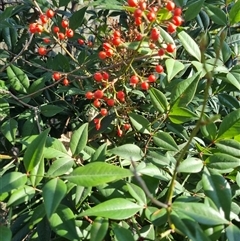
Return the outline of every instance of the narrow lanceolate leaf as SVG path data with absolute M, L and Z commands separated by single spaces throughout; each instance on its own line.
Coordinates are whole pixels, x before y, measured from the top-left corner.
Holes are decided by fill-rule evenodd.
M 224 230 L 226 231 L 226 235 L 228 239 L 228 241 L 239 241 L 240 233 L 240 231 L 239 227 L 235 226 L 237 225 L 231 224 Z
M 88 123 L 85 123 L 76 130 L 73 133 L 71 137 L 70 143 L 70 147 L 71 151 L 73 154 L 73 156 L 76 156 L 80 154 L 80 153 L 85 147 L 87 143 L 88 137 Z
M 11 87 L 17 91 L 21 92 L 22 93 L 26 93 L 29 86 L 29 80 L 27 76 L 22 70 L 17 67 L 13 65 L 9 65 L 11 66 L 7 67 L 7 72 L 8 78 L 11 84 Z
M 124 159 L 134 161 L 138 161 L 142 159 L 144 155 L 144 154 L 140 148 L 136 145 L 132 144 L 124 144 L 126 145 L 119 146 L 113 149 L 112 149 L 108 151 Z
M 89 187 L 101 185 L 106 183 L 115 181 L 124 178 L 129 177 L 133 175 L 131 171 L 127 169 L 125 169 L 109 164 L 101 162 L 95 162 L 87 165 L 83 167 L 79 167 L 74 170 L 73 172 L 66 176 L 63 177 L 66 179 L 80 186 Z
M 76 227 L 75 216 L 70 208 L 67 207 L 63 205 L 59 205 L 59 206 L 55 213 L 50 217 L 49 221 L 50 225 L 55 233 L 60 236 L 66 238 L 67 240 L 74 241 L 78 241 L 81 239 L 80 238 L 77 233 Z
M 150 134 L 150 124 L 148 120 L 144 117 L 135 113 L 129 113 L 129 117 L 133 126 L 137 129 L 136 130 L 140 132 L 141 133 L 146 134 Z
M 104 238 L 107 233 L 109 225 L 107 218 L 97 217 L 94 221 L 91 228 L 90 233 L 90 241 L 100 241 L 104 240 Z
M 229 139 L 239 134 L 240 126 L 240 109 L 237 109 L 226 116 L 223 120 L 219 128 L 218 136 L 216 140 L 219 140 L 229 138 Z
M 236 24 L 234 23 L 239 23 L 240 21 L 240 2 L 239 0 L 235 2 L 229 13 L 229 17 L 231 25 Z
M 184 20 L 187 21 L 188 21 L 196 17 L 199 13 L 201 9 L 204 2 L 204 0 L 194 0 L 196 1 L 192 1 L 190 5 L 189 3 L 187 6 L 187 10 L 185 11 L 185 15 Z
M 214 203 L 219 210 L 224 212 L 225 219 L 229 219 L 230 215 L 231 207 L 231 200 L 232 196 L 230 187 L 229 183 L 225 180 L 223 176 L 211 170 L 208 170 L 205 166 L 204 171 L 204 172 L 202 176 L 202 183 L 205 195 L 209 197 Z
M 64 158 L 59 158 L 53 162 L 53 163 L 50 167 L 47 173 L 47 176 L 54 177 L 60 176 L 69 172 L 74 164 L 74 160 L 72 158 L 62 157 Z
M 12 233 L 11 229 L 2 225 L 0 227 L 0 236 L 1 240 L 7 241 L 11 241 L 12 239 Z
M 27 175 L 19 172 L 11 172 L 6 174 L 1 177 L 0 178 L 0 194 L 5 193 L 3 192 L 8 192 L 12 190 L 20 187 L 24 185 L 27 181 Z
M 161 148 L 165 150 L 172 151 L 177 151 L 178 149 L 178 147 L 174 140 L 171 136 L 169 136 L 171 135 L 165 132 L 160 131 L 158 132 L 153 136 L 153 140 L 156 145 Z
M 224 218 L 221 213 L 209 206 L 207 206 L 203 203 L 188 202 L 186 206 L 186 202 L 180 202 L 176 201 L 175 203 L 174 201 L 172 208 L 175 212 L 187 215 L 193 219 L 197 222 L 202 224 L 209 225 L 227 224 L 230 222 Z
M 16 135 L 18 124 L 18 122 L 14 119 L 10 119 L 6 121 L 1 125 L 1 131 L 3 135 L 7 138 L 9 142 L 15 142 Z
M 183 46 L 188 53 L 199 61 L 201 62 L 201 52 L 199 47 L 195 41 L 184 31 L 181 31 L 178 35 L 179 38 Z
M 168 81 L 172 80 L 180 71 L 184 69 L 184 63 L 183 65 L 180 61 L 170 58 L 171 59 L 167 59 L 165 62 L 167 73 L 167 77 Z
M 69 19 L 69 24 L 70 28 L 74 30 L 82 25 L 82 23 L 84 19 L 85 13 L 87 9 L 87 7 L 84 7 L 79 10 L 74 12 L 70 18 Z
M 156 110 L 160 112 L 161 113 L 162 113 L 166 112 L 168 107 L 168 103 L 166 98 L 164 94 L 159 90 L 155 88 L 151 88 L 149 91 L 150 96 L 151 100 L 152 103 Z
M 143 208 L 143 207 L 123 198 L 113 198 L 113 199 L 106 201 L 95 206 L 87 210 L 79 215 L 80 216 L 97 216 L 102 217 L 119 220 L 130 218 Z
M 48 218 L 55 212 L 62 199 L 63 199 L 67 191 L 67 189 L 66 184 L 60 179 L 58 177 L 47 182 L 43 188 L 42 197 L 43 195 L 44 204 L 47 216 L 48 216 Z
M 218 150 L 219 150 L 223 153 L 240 158 L 240 142 L 237 141 L 232 139 L 227 139 L 225 140 L 220 140 L 220 141 L 215 143 L 216 147 L 217 145 Z
M 182 162 L 181 163 L 178 168 L 178 172 L 187 173 L 197 173 L 201 171 L 203 167 L 203 161 L 200 159 L 192 157 L 193 158 L 188 158 L 186 159 Z
M 24 154 L 23 160 L 26 171 L 30 171 L 37 165 L 39 161 L 43 159 L 43 153 L 49 129 L 47 129 L 40 134 L 28 145 L 26 150 Z
M 201 72 L 198 72 L 191 77 L 187 79 L 183 80 L 177 84 L 176 88 L 173 89 L 171 93 L 171 102 L 173 103 L 177 100 L 179 99 L 179 106 L 185 106 L 189 104 L 191 102 L 195 95 L 198 84 L 200 77 Z
M 113 225 L 113 232 L 115 236 L 115 240 L 118 241 L 135 241 L 135 240 L 131 231 L 130 230 L 125 228 L 121 226 L 116 224 L 117 225 Z

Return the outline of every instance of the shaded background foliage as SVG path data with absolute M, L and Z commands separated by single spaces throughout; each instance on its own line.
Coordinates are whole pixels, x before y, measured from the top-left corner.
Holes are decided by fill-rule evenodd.
M 239 223 L 240 151 L 240 70 L 239 63 L 240 41 L 239 25 L 240 17 L 240 1 L 186 1 L 174 1 L 183 11 L 184 24 L 173 34 L 169 36 L 164 25 L 160 30 L 163 41 L 176 43 L 177 51 L 160 59 L 144 43 L 139 50 L 138 43 L 125 42 L 125 52 L 118 48 L 121 58 L 116 56 L 109 61 L 103 61 L 97 58 L 103 42 L 110 37 L 114 28 L 121 29 L 124 39 L 129 40 L 127 32 L 133 25 L 130 8 L 124 8 L 125 1 L 74 1 L 62 0 L 49 3 L 45 1 L 27 1 L 5 5 L 0 15 L 1 42 L 0 101 L 0 124 L 1 128 L 0 143 L 0 197 L 2 214 L 0 233 L 5 240 L 118 240 L 219 240 L 238 241 L 240 236 Z M 93 91 L 99 88 L 92 76 L 98 70 L 107 70 L 113 79 L 118 79 L 117 87 L 124 90 L 127 95 L 126 102 L 111 110 L 101 123 L 101 128 L 97 132 L 93 119 L 98 112 L 85 97 L 86 91 Z M 57 9 L 53 24 L 60 24 L 63 17 L 69 19 L 70 27 L 75 31 L 74 38 L 68 39 L 64 50 L 57 45 L 45 44 L 42 39 L 50 35 L 45 32 L 40 35 L 29 35 L 29 24 L 37 20 L 39 16 L 38 5 L 44 13 L 48 8 Z M 122 64 L 132 56 L 136 56 L 131 65 L 138 73 L 154 73 L 158 80 L 147 91 L 129 88 L 129 79 L 132 73 Z M 52 74 L 58 70 L 71 81 L 68 86 L 53 81 Z M 119 138 L 115 129 L 125 123 L 130 123 L 132 127 Z M 40 45 L 51 49 L 46 56 L 39 56 L 37 49 Z M 165 72 L 157 75 L 153 67 L 159 62 L 164 66 Z M 84 40 L 84 45 L 78 44 L 78 39 Z

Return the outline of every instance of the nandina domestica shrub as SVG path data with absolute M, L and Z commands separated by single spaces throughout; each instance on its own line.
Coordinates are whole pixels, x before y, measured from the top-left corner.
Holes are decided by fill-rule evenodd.
M 3 3 L 0 15 L 1 22 L 0 81 L 0 213 L 0 237 L 6 241 L 41 240 L 126 241 L 155 240 L 190 241 L 238 241 L 240 236 L 240 191 L 240 97 L 240 75 L 239 60 L 240 44 L 239 23 L 240 1 L 196 1 L 96 0 L 92 1 L 28 1 Z

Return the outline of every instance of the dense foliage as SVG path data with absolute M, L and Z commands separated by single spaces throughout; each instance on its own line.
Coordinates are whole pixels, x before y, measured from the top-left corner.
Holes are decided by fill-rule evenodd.
M 240 1 L 206 0 L 147 1 L 141 0 L 101 0 L 85 1 L 55 0 L 50 3 L 43 0 L 25 1 L 3 4 L 0 14 L 0 59 L 0 226 L 0 240 L 9 241 L 47 241 L 82 240 L 99 241 L 182 240 L 203 241 L 240 241 L 240 40 Z

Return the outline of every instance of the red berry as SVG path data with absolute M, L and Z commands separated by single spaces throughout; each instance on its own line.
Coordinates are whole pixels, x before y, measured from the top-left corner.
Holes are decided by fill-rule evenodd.
M 176 30 L 176 25 L 170 22 L 167 27 L 168 34 L 169 32 L 170 34 L 175 32 Z
M 103 59 L 107 58 L 107 55 L 105 51 L 101 51 L 98 53 L 98 57 L 103 60 Z
M 64 40 L 65 38 L 65 34 L 61 32 L 59 34 L 58 32 L 58 37 L 60 40 Z
M 85 94 L 86 99 L 93 99 L 94 95 L 93 92 L 89 91 Z
M 136 36 L 136 40 L 139 41 L 142 39 L 142 35 L 140 33 Z
M 61 78 L 61 74 L 59 72 L 55 72 L 53 75 L 53 79 L 57 81 L 58 80 Z
M 123 132 L 120 128 L 119 126 L 117 130 L 117 135 L 120 137 L 122 137 Z
M 149 88 L 149 84 L 146 82 L 142 82 L 141 85 L 141 89 L 144 90 L 148 90 Z
M 46 44 L 48 44 L 52 41 L 48 38 L 43 38 L 43 42 Z
M 85 43 L 83 39 L 78 39 L 78 43 L 81 45 L 84 45 Z
M 107 105 L 111 107 L 114 106 L 115 102 L 114 99 L 108 99 L 106 103 L 107 103 Z
M 109 74 L 106 72 L 102 72 L 102 77 L 104 80 L 108 80 L 109 78 Z
M 98 122 L 95 126 L 96 130 L 99 130 L 101 128 L 101 124 L 99 123 Z
M 170 53 L 173 53 L 174 52 L 176 48 L 174 44 L 170 43 L 168 45 L 167 43 L 166 51 Z
M 129 123 L 125 123 L 124 126 L 124 128 L 126 131 L 130 129 L 131 125 Z
M 93 124 L 99 124 L 101 120 L 98 118 L 94 118 L 93 122 L 95 123 Z
M 155 68 L 155 69 L 157 73 L 161 73 L 165 70 L 164 69 L 162 65 L 157 65 Z
M 40 24 L 37 24 L 36 27 L 36 32 L 40 33 L 44 31 L 44 27 Z
M 95 99 L 93 103 L 93 105 L 97 108 L 99 108 L 101 106 L 101 102 L 97 99 Z
M 166 5 L 166 8 L 170 11 L 174 10 L 175 6 L 175 3 L 171 1 L 168 1 Z
M 121 39 L 118 37 L 114 37 L 112 40 L 112 44 L 115 46 L 119 46 L 121 43 Z
M 138 3 L 138 0 L 128 0 L 128 5 L 132 7 L 137 7 Z
M 137 26 L 141 25 L 142 21 L 142 18 L 140 17 L 136 18 L 135 19 L 135 23 Z
M 74 31 L 73 30 L 69 28 L 69 29 L 66 30 L 66 35 L 68 38 L 72 38 L 74 35 Z
M 122 37 L 121 36 L 121 33 L 119 31 L 115 30 L 113 33 L 113 37 L 118 38 Z
M 94 98 L 97 99 L 101 99 L 104 95 L 103 91 L 98 89 L 98 91 L 97 89 L 94 93 Z
M 159 30 L 157 28 L 153 28 L 151 31 L 150 37 L 153 41 L 157 41 L 160 35 Z
M 43 24 L 44 24 L 48 22 L 48 18 L 47 15 L 43 14 L 40 15 L 40 19 L 42 23 Z
M 101 73 L 100 72 L 96 72 L 93 77 L 94 77 L 95 81 L 100 82 L 103 80 L 103 77 Z
M 64 86 L 68 86 L 69 84 L 69 80 L 66 78 L 64 78 L 63 83 Z
M 131 76 L 130 80 L 130 84 L 133 85 L 134 85 L 138 84 L 139 80 L 138 76 L 134 75 L 132 76 Z
M 30 33 L 34 34 L 35 33 L 37 32 L 36 25 L 37 27 L 37 23 L 32 23 L 29 25 L 29 29 Z
M 161 48 L 161 49 L 158 50 L 158 54 L 159 56 L 163 56 L 165 54 L 165 50 Z
M 55 13 L 52 9 L 48 9 L 46 12 L 47 17 L 49 18 L 53 18 L 55 14 Z
M 47 52 L 46 48 L 42 47 L 39 47 L 38 50 L 39 55 L 43 56 L 47 54 Z
M 142 11 L 146 10 L 147 6 L 146 2 L 144 1 L 140 1 L 138 5 L 139 7 Z
M 61 25 L 63 28 L 67 28 L 69 25 L 69 21 L 65 19 L 63 19 L 61 23 Z
M 111 45 L 110 44 L 105 42 L 104 44 L 103 42 L 103 49 L 107 51 L 107 50 L 111 49 Z
M 149 43 L 149 48 L 151 49 L 155 49 L 156 47 L 157 46 L 153 43 Z
M 106 116 L 108 113 L 107 109 L 103 108 L 100 110 L 100 112 L 102 116 Z
M 151 83 L 156 81 L 156 76 L 152 74 L 148 76 L 148 81 Z
M 117 99 L 121 100 L 125 98 L 125 93 L 122 91 L 118 91 L 117 94 Z
M 114 53 L 115 52 L 111 49 L 107 49 L 109 50 L 106 50 L 106 53 L 107 57 L 111 57 Z
M 178 7 L 179 8 L 175 8 L 174 12 L 174 16 L 180 16 L 182 13 L 182 9 Z
M 142 11 L 141 9 L 136 9 L 134 12 L 134 17 L 137 18 L 142 17 L 143 12 Z
M 181 26 L 182 24 L 182 18 L 179 16 L 173 16 L 172 20 L 173 24 L 175 24 L 177 26 Z
M 53 30 L 54 33 L 58 33 L 60 31 L 59 27 L 55 26 L 54 25 Z
M 148 20 L 151 22 L 152 22 L 156 19 L 156 15 L 155 12 L 152 11 L 148 13 L 147 16 Z

